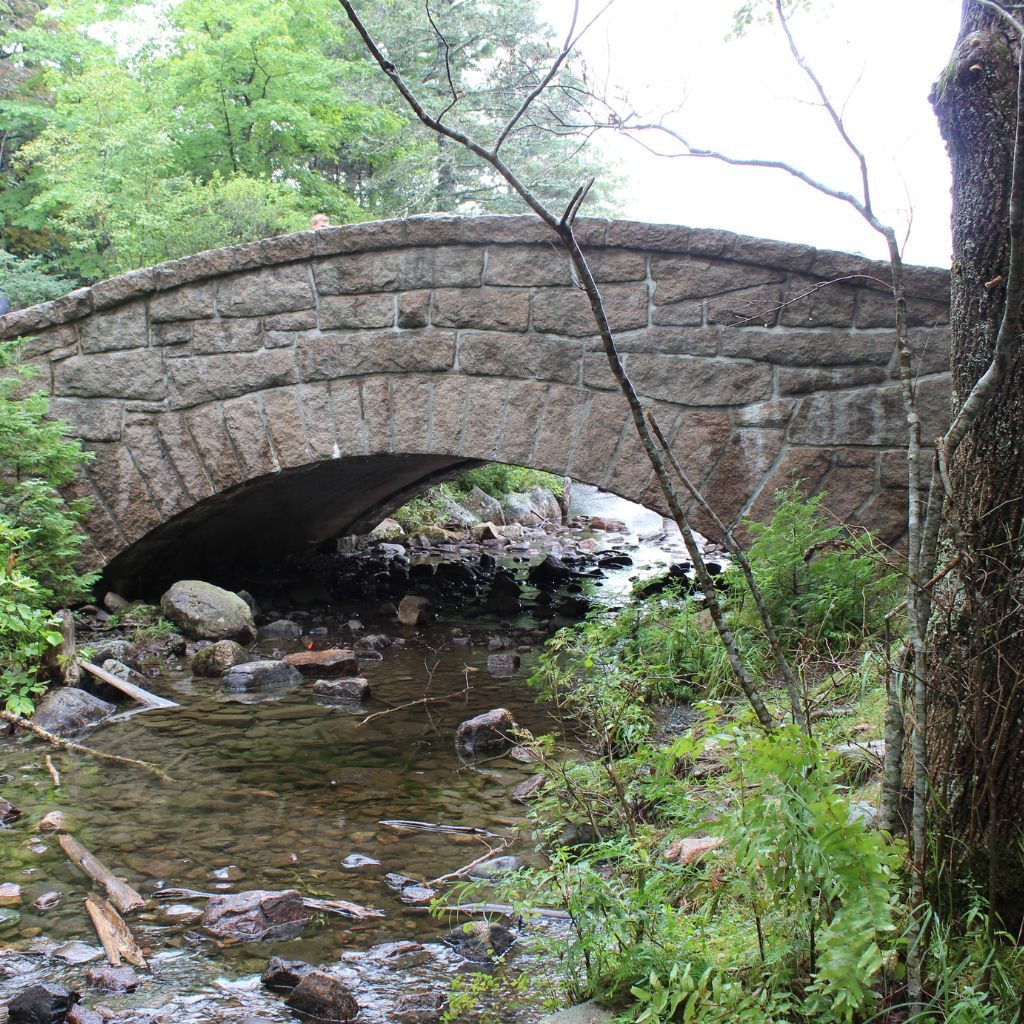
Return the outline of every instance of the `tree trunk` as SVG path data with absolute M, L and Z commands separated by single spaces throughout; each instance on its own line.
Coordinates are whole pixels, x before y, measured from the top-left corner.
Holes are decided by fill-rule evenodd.
M 1024 402 L 1024 360 L 1018 336 L 1001 392 L 972 426 L 950 465 L 951 497 L 944 526 L 945 558 L 954 565 L 936 594 L 929 657 L 929 765 L 934 795 L 939 857 L 950 870 L 939 877 L 974 881 L 1009 927 L 1019 927 L 1024 907 L 1021 837 L 1024 830 Z M 1008 210 L 1014 140 L 1017 129 L 1017 86 L 1020 35 L 1006 19 L 972 0 L 965 0 L 960 34 L 952 58 L 933 89 L 932 99 L 953 167 L 952 361 L 954 409 L 958 408 L 989 363 L 1003 309 L 1009 255 Z

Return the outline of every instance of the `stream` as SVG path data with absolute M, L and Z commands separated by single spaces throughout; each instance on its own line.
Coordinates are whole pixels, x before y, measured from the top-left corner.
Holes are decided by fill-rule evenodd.
M 118 1021 L 294 1021 L 281 996 L 260 985 L 259 975 L 273 955 L 331 966 L 348 962 L 360 975 L 353 985 L 363 1022 L 435 1020 L 437 1011 L 419 1013 L 411 996 L 443 993 L 453 972 L 481 969 L 436 942 L 454 924 L 404 902 L 385 876 L 395 873 L 423 881 L 456 869 L 488 852 L 478 837 L 394 828 L 386 822 L 401 819 L 476 827 L 517 839 L 510 851 L 532 860 L 525 807 L 509 796 L 536 768 L 507 756 L 467 765 L 456 756 L 452 739 L 459 722 L 499 706 L 536 735 L 559 730 L 551 710 L 535 703 L 527 681 L 548 634 L 566 620 L 443 609 L 428 626 L 403 627 L 374 603 L 347 599 L 328 606 L 272 606 L 262 619 L 282 614 L 302 622 L 306 635 L 298 641 L 262 641 L 256 649 L 265 656 L 315 647 L 349 647 L 362 635 L 383 634 L 391 641 L 374 660 L 360 661 L 373 698 L 363 707 L 321 706 L 306 685 L 270 694 L 224 694 L 217 679 L 193 678 L 187 658 L 168 659 L 148 675 L 153 690 L 182 706 L 123 714 L 78 737 L 98 749 L 156 762 L 174 778 L 170 785 L 142 771 L 54 750 L 30 737 L 0 736 L 0 793 L 22 809 L 21 818 L 0 830 L 0 880 L 21 886 L 21 902 L 0 907 L 0 1005 L 37 980 L 56 981 L 83 992 L 88 1006 L 109 1006 Z M 305 895 L 344 899 L 384 912 L 366 921 L 319 914 L 291 941 L 227 944 L 215 939 L 198 925 L 204 903 L 198 900 L 153 901 L 128 920 L 150 963 L 137 992 L 112 995 L 87 992 L 85 973 L 104 962 L 83 902 L 93 883 L 67 860 L 55 837 L 34 830 L 41 816 L 57 808 L 67 816 L 65 829 L 148 898 L 166 886 L 214 893 L 295 888 Z M 627 534 L 574 532 L 575 537 L 632 556 L 634 566 L 608 571 L 594 598 L 614 604 L 638 574 L 646 575 L 678 555 L 678 539 L 662 537 L 661 517 L 590 488 L 575 488 L 572 514 L 614 517 L 627 523 Z M 521 657 L 511 677 L 492 677 L 486 664 L 497 637 Z M 369 947 L 398 940 L 422 942 L 430 955 L 365 957 Z M 545 553 L 542 540 L 498 556 L 521 569 Z M 535 1005 L 502 1009 L 500 1020 L 528 1024 L 544 1015 Z M 545 970 L 514 946 L 507 970 Z M 33 901 L 52 891 L 61 895 L 54 907 L 38 910 Z M 43 760 L 49 752 L 61 775 L 57 789 Z M 427 550 L 412 559 L 436 561 L 444 555 Z M 412 1008 L 397 1014 L 395 1000 L 400 994 Z M 419 704 L 424 695 L 448 699 Z

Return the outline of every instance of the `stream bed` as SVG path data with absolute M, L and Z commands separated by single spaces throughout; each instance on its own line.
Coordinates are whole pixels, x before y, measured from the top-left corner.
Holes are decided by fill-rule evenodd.
M 21 818 L 0 830 L 0 880 L 21 886 L 21 903 L 0 907 L 0 1005 L 37 980 L 57 981 L 86 994 L 89 1007 L 102 1003 L 122 1022 L 293 1021 L 280 994 L 260 986 L 259 975 L 273 955 L 333 967 L 348 963 L 363 1022 L 437 1020 L 436 1004 L 453 972 L 480 969 L 437 942 L 453 924 L 405 902 L 385 877 L 394 872 L 423 882 L 458 868 L 488 852 L 479 837 L 397 828 L 386 822 L 403 819 L 480 828 L 515 840 L 511 852 L 532 860 L 525 807 L 511 798 L 512 789 L 535 773 L 535 766 L 506 755 L 469 765 L 458 758 L 452 741 L 459 722 L 500 706 L 535 735 L 559 730 L 551 710 L 535 703 L 527 682 L 547 635 L 565 619 L 442 609 L 427 626 L 402 627 L 376 603 L 346 598 L 333 605 L 282 609 L 307 631 L 298 641 L 262 641 L 256 649 L 265 656 L 315 647 L 350 647 L 361 635 L 382 634 L 390 643 L 359 665 L 373 698 L 361 707 L 322 706 L 314 698 L 308 681 L 288 692 L 256 695 L 223 693 L 218 680 L 192 677 L 187 658 L 167 659 L 149 676 L 153 690 L 181 706 L 123 714 L 78 737 L 98 749 L 155 762 L 175 780 L 168 784 L 142 771 L 55 750 L 29 737 L 0 736 L 0 792 L 22 810 Z M 128 920 L 150 963 L 137 992 L 109 995 L 87 992 L 86 971 L 104 962 L 83 902 L 93 883 L 67 860 L 55 837 L 35 830 L 44 813 L 59 809 L 66 817 L 65 829 L 147 897 L 166 886 L 218 893 L 295 888 L 309 896 L 347 900 L 383 911 L 383 916 L 359 921 L 320 913 L 291 941 L 227 944 L 201 929 L 202 900 L 153 901 Z M 629 533 L 612 539 L 596 534 L 601 548 L 631 553 L 635 565 L 606 574 L 602 587 L 614 601 L 638 572 L 649 572 L 677 553 L 637 542 L 637 531 L 658 534 L 658 516 L 632 514 L 626 504 L 591 492 L 580 512 L 629 518 Z M 511 676 L 492 676 L 486 662 L 497 641 L 518 654 L 520 664 Z M 503 1007 L 500 1020 L 528 1024 L 544 1015 L 537 1006 Z M 426 956 L 396 949 L 365 957 L 370 947 L 401 940 L 425 943 Z M 544 544 L 502 555 L 523 567 L 543 556 Z M 543 971 L 515 946 L 507 969 Z M 33 903 L 45 893 L 60 893 L 57 904 L 41 911 Z M 57 788 L 44 761 L 48 753 L 61 774 Z

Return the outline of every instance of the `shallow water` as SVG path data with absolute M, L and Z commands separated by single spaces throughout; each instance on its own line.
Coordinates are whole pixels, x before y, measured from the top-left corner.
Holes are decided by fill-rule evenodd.
M 86 733 L 82 741 L 105 751 L 154 761 L 174 777 L 171 785 L 139 770 L 52 751 L 62 782 L 56 789 L 42 759 L 49 750 L 31 738 L 0 738 L 0 792 L 22 809 L 22 818 L 0 832 L 0 880 L 22 885 L 22 905 L 0 911 L 0 949 L 23 951 L 25 958 L 0 960 L 0 1002 L 24 988 L 37 971 L 81 988 L 88 965 L 59 968 L 38 953 L 70 938 L 97 944 L 82 902 L 92 883 L 67 861 L 56 839 L 33 831 L 45 812 L 59 808 L 68 816 L 66 829 L 146 896 L 165 886 L 212 892 L 296 888 L 305 894 L 347 900 L 382 910 L 384 917 L 356 922 L 333 915 L 315 915 L 299 938 L 286 942 L 220 944 L 198 926 L 203 901 L 158 902 L 128 919 L 139 942 L 150 954 L 151 971 L 136 994 L 89 998 L 123 1011 L 166 1010 L 157 1019 L 183 1021 L 236 1020 L 255 1013 L 272 1020 L 291 1020 L 280 997 L 261 988 L 256 977 L 272 954 L 332 965 L 346 952 L 401 938 L 432 942 L 452 925 L 404 903 L 383 879 L 391 871 L 425 881 L 468 863 L 488 850 L 477 838 L 396 829 L 383 822 L 404 819 L 479 827 L 514 839 L 524 828 L 526 810 L 508 795 L 534 768 L 505 757 L 470 766 L 457 759 L 452 739 L 460 721 L 495 707 L 507 707 L 535 735 L 558 729 L 558 722 L 533 700 L 526 681 L 540 651 L 539 636 L 516 639 L 533 646 L 512 678 L 493 678 L 487 673 L 488 638 L 518 628 L 536 632 L 536 621 L 448 617 L 425 627 L 405 628 L 350 603 L 307 618 L 317 647 L 350 646 L 357 635 L 347 623 L 357 617 L 367 633 L 382 632 L 405 643 L 382 650 L 382 660 L 360 663 L 374 697 L 364 708 L 340 709 L 316 704 L 309 683 L 249 704 L 222 693 L 218 680 L 192 678 L 184 661 L 151 676 L 154 691 L 180 702 L 179 708 L 133 713 Z M 443 976 L 455 968 L 451 953 L 429 966 L 399 973 L 392 985 L 444 989 Z M 41 913 L 31 905 L 38 896 L 54 889 L 63 894 L 58 907 Z M 540 1011 L 526 1006 L 503 1013 L 501 1020 L 533 1021 Z M 385 1011 L 366 1004 L 360 1020 L 388 1020 Z M 606 586 L 613 595 L 636 570 L 626 570 Z M 295 650 L 302 644 L 264 643 L 264 652 Z M 470 635 L 469 645 L 455 646 L 451 631 L 457 627 Z M 638 553 L 640 562 L 665 560 L 653 547 Z M 529 858 L 530 838 L 524 833 L 514 851 Z M 605 504 L 599 513 L 623 518 L 623 507 Z

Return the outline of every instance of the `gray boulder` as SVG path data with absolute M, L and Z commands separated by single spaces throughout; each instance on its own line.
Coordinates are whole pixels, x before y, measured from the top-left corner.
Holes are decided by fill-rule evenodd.
M 303 630 L 301 625 L 289 619 L 279 619 L 259 627 L 257 634 L 258 640 L 297 640 L 302 634 Z
M 314 682 L 313 687 L 313 692 L 318 702 L 325 704 L 339 704 L 364 703 L 370 700 L 370 688 L 368 680 L 362 677 L 339 679 L 321 679 Z
M 441 941 L 466 959 L 481 962 L 487 962 L 501 957 L 511 948 L 515 941 L 515 934 L 503 925 L 494 922 L 478 921 L 454 929 L 443 935 Z
M 32 719 L 33 723 L 43 729 L 58 736 L 68 736 L 106 718 L 116 710 L 114 705 L 98 698 L 80 689 L 72 687 L 62 687 L 50 692 L 39 706 Z
M 9 1024 L 63 1024 L 74 1004 L 79 1002 L 79 993 L 59 985 L 44 982 L 30 987 L 11 1000 L 7 1007 Z
M 201 922 L 205 928 L 218 937 L 246 941 L 283 940 L 294 938 L 301 932 L 308 920 L 308 914 L 298 891 L 291 889 L 283 891 L 253 890 L 210 898 Z
M 173 622 L 191 639 L 239 639 L 250 641 L 257 636 L 251 611 L 247 603 L 236 594 L 202 581 L 188 580 L 175 583 L 161 598 L 160 609 L 163 616 Z
M 298 669 L 282 661 L 272 660 L 259 660 L 236 665 L 227 670 L 221 678 L 222 688 L 231 692 L 246 692 L 284 689 L 299 684 L 303 678 Z
M 499 501 L 479 488 L 474 486 L 467 496 L 462 499 L 463 506 L 479 520 L 500 525 L 505 525 L 504 514 Z
M 403 625 L 414 626 L 429 621 L 432 614 L 432 604 L 428 598 L 415 595 L 406 595 L 401 599 L 397 612 L 398 619 Z
M 249 658 L 248 651 L 236 642 L 231 640 L 220 640 L 197 652 L 193 657 L 191 663 L 191 668 L 194 675 L 205 677 L 215 677 L 220 676 L 234 667 L 246 663 Z

